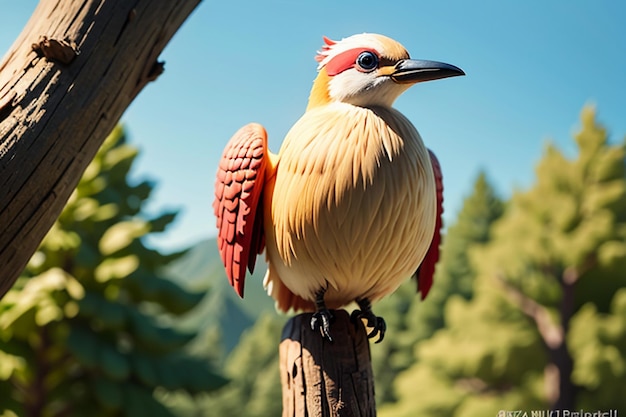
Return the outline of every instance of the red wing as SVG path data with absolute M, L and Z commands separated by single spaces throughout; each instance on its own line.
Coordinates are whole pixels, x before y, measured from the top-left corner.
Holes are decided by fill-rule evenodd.
M 417 272 L 418 290 L 420 291 L 422 300 L 426 297 L 432 285 L 435 270 L 435 266 L 439 259 L 440 251 L 441 235 L 443 208 L 443 179 L 441 167 L 438 160 L 432 151 L 429 152 L 434 173 L 436 188 L 436 220 L 434 234 L 429 248 L 424 259 Z
M 267 133 L 260 124 L 248 124 L 239 130 L 230 140 L 225 148 L 218 168 L 215 188 L 214 213 L 217 218 L 218 238 L 218 248 L 230 283 L 239 295 L 243 297 L 246 267 L 253 272 L 257 254 L 263 252 L 264 244 L 262 198 L 266 166 L 268 158 Z

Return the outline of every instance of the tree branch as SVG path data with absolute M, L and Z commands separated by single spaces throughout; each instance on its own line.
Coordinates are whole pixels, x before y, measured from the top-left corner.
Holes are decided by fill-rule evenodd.
M 573 361 L 567 345 L 566 337 L 571 319 L 574 313 L 574 287 L 579 278 L 580 274 L 576 268 L 568 267 L 563 273 L 560 280 L 562 293 L 561 301 L 559 309 L 560 319 L 557 325 L 551 318 L 548 309 L 537 302 L 506 281 L 502 276 L 497 276 L 497 281 L 501 283 L 509 299 L 516 304 L 521 311 L 535 322 L 537 328 L 547 349 L 549 361 L 545 369 L 545 377 L 547 393 L 553 410 L 572 409 L 574 405 L 575 395 L 577 388 L 571 378 L 573 370 Z
M 498 275 L 496 279 L 503 287 L 508 298 L 527 316 L 534 321 L 539 333 L 542 338 L 545 345 L 550 349 L 555 349 L 562 344 L 564 335 L 561 327 L 553 323 L 548 311 L 545 307 L 526 295 L 508 282 L 502 277 Z
M 0 63 L 0 272 L 0 298 L 10 288 L 58 216 L 85 169 L 126 108 L 149 81 L 154 80 L 162 70 L 162 63 L 157 62 L 158 56 L 176 31 L 201 0 L 47 0 L 41 2 L 18 38 Z

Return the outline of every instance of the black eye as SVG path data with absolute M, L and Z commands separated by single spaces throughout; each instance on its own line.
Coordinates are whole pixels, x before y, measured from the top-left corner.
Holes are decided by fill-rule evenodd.
M 356 63 L 360 68 L 366 72 L 369 72 L 377 68 L 378 64 L 378 57 L 373 53 L 369 51 L 363 51 L 357 58 Z

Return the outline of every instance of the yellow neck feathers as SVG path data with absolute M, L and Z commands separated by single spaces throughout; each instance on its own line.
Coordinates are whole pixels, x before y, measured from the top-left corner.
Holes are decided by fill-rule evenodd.
M 325 105 L 331 102 L 330 95 L 329 96 L 328 86 L 331 78 L 327 73 L 326 68 L 322 68 L 319 72 L 318 75 L 314 81 L 312 89 L 310 93 L 308 105 L 306 111 L 310 110 L 316 107 Z

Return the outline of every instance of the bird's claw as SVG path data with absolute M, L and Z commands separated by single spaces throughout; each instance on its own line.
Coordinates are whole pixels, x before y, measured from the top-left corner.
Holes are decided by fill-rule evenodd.
M 373 338 L 379 336 L 375 343 L 380 343 L 384 338 L 386 330 L 386 323 L 384 319 L 373 314 L 372 310 L 368 310 L 362 311 L 357 309 L 352 312 L 351 317 L 352 320 L 355 324 L 362 320 L 366 320 L 366 327 L 372 329 L 367 335 L 368 338 Z
M 313 331 L 319 331 L 322 337 L 326 339 L 330 342 L 333 342 L 332 338 L 330 334 L 330 326 L 331 322 L 334 318 L 331 312 L 327 309 L 321 309 L 312 314 L 310 325 Z

